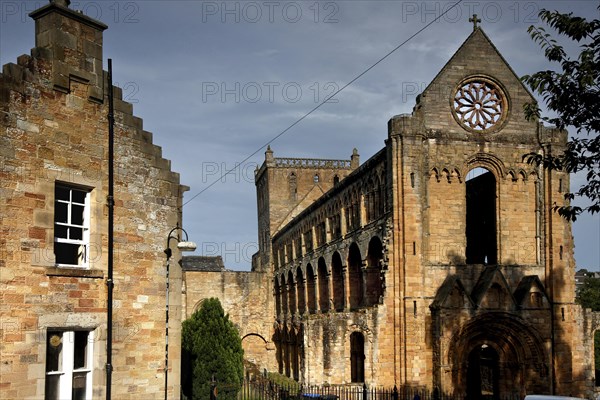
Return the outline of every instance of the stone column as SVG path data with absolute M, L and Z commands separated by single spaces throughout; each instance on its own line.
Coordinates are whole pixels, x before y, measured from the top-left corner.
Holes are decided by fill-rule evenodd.
M 327 273 L 327 290 L 328 296 L 329 306 L 328 310 L 331 311 L 331 310 L 335 310 L 334 302 L 333 283 L 333 275 L 330 270 Z
M 349 296 L 349 275 L 347 271 L 347 265 L 342 265 L 342 273 L 343 289 L 344 293 L 343 294 L 343 299 L 344 303 L 343 305 L 343 309 L 347 311 L 350 307 Z

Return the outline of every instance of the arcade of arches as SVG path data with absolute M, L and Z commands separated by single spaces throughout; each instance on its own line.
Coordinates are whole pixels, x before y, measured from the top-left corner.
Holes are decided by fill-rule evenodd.
M 323 256 L 319 257 L 315 267 L 309 262 L 304 266 L 299 266 L 286 272 L 282 272 L 274 277 L 274 289 L 276 305 L 276 314 L 281 320 L 288 316 L 320 313 L 331 311 L 350 311 L 379 304 L 385 287 L 385 283 L 381 260 L 383 247 L 380 239 L 375 236 L 370 240 L 365 264 L 357 243 L 352 243 L 348 251 L 348 255 L 344 262 L 339 252 L 335 251 L 328 262 Z
M 299 266 L 286 272 L 282 271 L 274 278 L 274 287 L 277 321 L 273 342 L 276 347 L 276 357 L 279 372 L 295 379 L 301 379 L 300 367 L 304 364 L 304 348 L 305 324 L 319 325 L 323 318 L 329 318 L 333 313 L 345 319 L 351 314 L 359 314 L 380 304 L 384 295 L 385 283 L 385 272 L 382 260 L 383 248 L 381 240 L 378 236 L 373 236 L 368 242 L 366 257 L 362 256 L 360 248 L 356 242 L 351 243 L 346 252 L 334 251 L 330 257 L 318 256 L 315 266 L 309 261 L 303 266 Z M 365 339 L 363 333 L 356 331 L 347 335 L 347 353 L 349 382 L 365 382 Z M 324 359 L 331 359 L 333 355 L 330 349 L 325 349 Z

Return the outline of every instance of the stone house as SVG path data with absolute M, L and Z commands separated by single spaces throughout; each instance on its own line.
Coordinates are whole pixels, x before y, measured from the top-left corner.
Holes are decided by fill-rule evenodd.
M 0 206 L 1 227 L 0 248 L 0 337 L 0 399 L 100 399 L 106 395 L 107 297 L 108 229 L 108 89 L 107 72 L 103 70 L 103 32 L 107 26 L 69 8 L 69 0 L 55 0 L 29 14 L 35 21 L 35 45 L 30 54 L 18 57 L 17 63 L 4 65 L 0 80 Z M 133 114 L 133 105 L 123 101 L 121 89 L 114 87 L 115 122 L 114 231 L 114 285 L 112 339 L 112 397 L 120 399 L 146 399 L 163 398 L 165 394 L 165 244 L 170 229 L 181 225 L 182 194 L 187 188 L 179 183 L 179 175 L 171 170 L 170 161 L 161 157 L 161 149 L 152 143 L 152 134 L 144 130 L 142 120 Z M 168 398 L 179 398 L 181 290 L 175 290 L 170 295 L 169 367 Z M 181 268 L 172 267 L 170 279 L 172 287 L 181 287 Z M 174 261 L 181 256 L 175 249 Z
M 407 386 L 455 396 L 475 398 L 520 398 L 529 393 L 548 393 L 591 396 L 593 391 L 593 332 L 600 328 L 599 318 L 575 304 L 573 242 L 570 224 L 553 212 L 552 207 L 565 201 L 562 193 L 569 190 L 569 174 L 530 166 L 522 157 L 528 153 L 562 152 L 568 134 L 524 118 L 523 105 L 535 100 L 481 28 L 476 28 L 418 98 L 411 114 L 394 116 L 388 123 L 388 135 L 383 149 L 359 166 L 356 150 L 350 160 L 326 160 L 277 158 L 269 147 L 263 165 L 255 173 L 258 214 L 259 252 L 253 259 L 253 270 L 238 280 L 228 271 L 187 274 L 185 280 L 195 279 L 195 294 L 187 287 L 188 310 L 201 301 L 205 289 L 225 302 L 234 322 L 238 317 L 245 337 L 261 337 L 253 348 L 262 367 L 279 372 L 307 384 L 391 386 Z M 202 286 L 202 278 L 210 273 L 210 284 Z M 253 326 L 243 323 L 252 313 Z

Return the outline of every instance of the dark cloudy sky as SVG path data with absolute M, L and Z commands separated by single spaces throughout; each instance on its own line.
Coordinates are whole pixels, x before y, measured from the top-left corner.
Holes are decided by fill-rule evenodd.
M 252 254 L 257 250 L 256 199 L 252 172 L 264 159 L 264 145 L 270 142 L 276 156 L 348 159 L 356 146 L 363 162 L 383 147 L 387 134 L 387 121 L 394 115 L 411 112 L 416 98 L 473 30 L 467 18 L 475 12 L 482 20 L 481 26 L 519 76 L 550 67 L 527 33 L 527 26 L 540 23 L 536 14 L 543 7 L 598 19 L 597 1 L 463 1 L 452 9 L 454 2 L 392 1 L 194 1 L 107 1 L 72 1 L 71 7 L 110 25 L 104 36 L 104 59 L 113 58 L 114 81 L 123 88 L 126 100 L 134 103 L 135 114 L 144 119 L 144 128 L 154 133 L 154 143 L 162 146 L 164 157 L 172 160 L 173 169 L 181 173 L 181 182 L 192 188 L 185 196 L 184 225 L 204 255 L 222 255 L 228 268 L 249 269 Z M 34 24 L 27 14 L 47 1 L 5 1 L 0 2 L 0 64 L 16 62 L 16 57 L 34 47 Z M 600 271 L 600 218 L 586 215 L 573 225 L 577 266 Z M 411 40 L 277 140 L 271 140 L 325 99 L 447 10 L 448 12 Z M 238 170 L 219 180 L 221 174 L 242 162 Z M 572 188 L 582 183 L 582 177 L 574 176 Z

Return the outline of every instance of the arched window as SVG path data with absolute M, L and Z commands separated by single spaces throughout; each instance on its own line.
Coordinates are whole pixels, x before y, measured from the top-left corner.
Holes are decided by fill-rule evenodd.
M 350 246 L 348 260 L 349 285 L 350 309 L 356 309 L 362 306 L 364 302 L 363 293 L 362 259 L 358 245 L 354 243 Z
M 281 315 L 281 292 L 280 294 L 281 289 L 279 284 L 279 280 L 276 276 L 274 282 L 274 291 L 276 307 L 276 316 L 278 319 Z
M 322 256 L 318 261 L 318 275 L 319 297 L 319 307 L 321 312 L 325 312 L 329 310 L 329 297 L 330 299 L 329 290 L 329 278 L 327 272 L 326 264 L 324 259 Z
M 316 300 L 317 290 L 315 278 L 315 274 L 313 268 L 311 264 L 308 264 L 306 268 L 306 278 L 307 302 L 308 312 L 312 313 L 316 312 L 317 308 Z
M 288 280 L 289 306 L 289 310 L 291 316 L 297 312 L 296 303 L 296 289 L 295 285 L 292 271 L 288 271 Z
M 344 281 L 342 267 L 342 261 L 340 256 L 338 252 L 334 252 L 332 259 L 332 265 L 331 263 L 332 271 L 333 295 L 334 309 L 337 311 L 344 311 L 344 306 L 345 300 Z
M 331 216 L 329 218 L 329 223 L 331 234 L 331 239 L 335 240 L 336 239 L 341 237 L 341 214 L 339 210 L 335 210 Z
M 306 291 L 305 287 L 305 283 L 301 267 L 298 267 L 296 273 L 296 288 L 298 295 L 298 310 L 300 314 L 304 314 L 306 311 L 306 304 L 305 295 Z
M 282 314 L 287 315 L 289 311 L 288 308 L 288 297 L 287 290 L 288 288 L 286 284 L 285 275 L 282 274 L 280 279 L 281 285 L 280 290 L 281 302 Z
M 333 182 L 334 186 L 338 184 L 340 180 L 339 176 L 337 175 L 335 175 L 333 179 Z
M 472 170 L 467 174 L 466 187 L 466 264 L 497 264 L 497 240 L 496 217 L 496 180 L 493 174 L 485 168 L 478 167 Z
M 366 297 L 365 302 L 368 307 L 379 303 L 380 298 L 383 294 L 383 287 L 381 262 L 383 257 L 383 248 L 381 240 L 375 236 L 370 240 L 368 249 L 366 275 Z
M 364 341 L 364 337 L 362 333 L 358 332 L 355 332 L 350 335 L 350 350 L 351 372 L 351 382 L 355 383 L 364 382 L 364 364 L 365 358 Z

